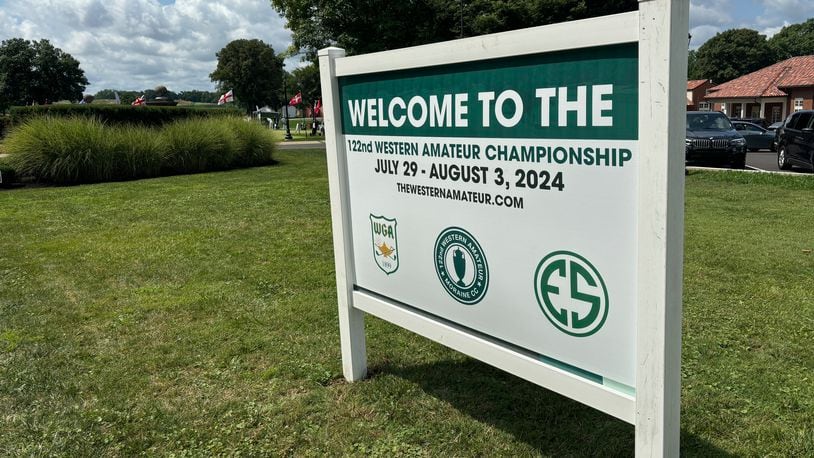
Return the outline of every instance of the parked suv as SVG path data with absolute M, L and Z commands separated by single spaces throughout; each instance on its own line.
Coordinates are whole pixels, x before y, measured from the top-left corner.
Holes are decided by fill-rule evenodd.
M 735 129 L 727 116 L 720 112 L 704 111 L 691 111 L 686 113 L 686 161 L 691 162 L 700 162 L 716 164 L 727 164 L 734 168 L 745 168 L 746 148 L 746 140 Z
M 789 170 L 794 164 L 814 171 L 814 130 L 812 125 L 814 121 L 814 110 L 802 110 L 792 114 L 787 118 L 782 126 L 777 129 L 776 136 L 778 156 L 777 162 L 779 169 Z

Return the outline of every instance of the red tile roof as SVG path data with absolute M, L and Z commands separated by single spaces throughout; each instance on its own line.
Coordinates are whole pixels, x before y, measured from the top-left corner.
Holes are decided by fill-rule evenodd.
M 809 86 L 814 86 L 814 55 L 794 57 L 756 71 L 710 89 L 707 98 L 712 99 L 732 98 L 783 97 L 788 95 L 782 88 Z
M 691 80 L 687 81 L 687 90 L 693 90 L 699 87 L 708 81 L 709 80 L 703 79 L 699 79 L 701 80 Z

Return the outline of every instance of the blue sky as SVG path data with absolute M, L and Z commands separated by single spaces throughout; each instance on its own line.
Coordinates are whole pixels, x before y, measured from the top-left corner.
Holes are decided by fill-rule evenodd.
M 0 40 L 15 37 L 34 39 L 47 38 L 59 47 L 77 58 L 91 83 L 86 92 L 92 93 L 105 88 L 140 90 L 162 84 L 173 90 L 199 89 L 210 90 L 214 88 L 208 77 L 216 65 L 215 53 L 232 40 L 240 38 L 258 38 L 272 45 L 276 52 L 284 51 L 291 44 L 291 34 L 285 27 L 285 21 L 271 8 L 269 0 L 0 0 Z M 690 46 L 695 49 L 717 33 L 731 28 L 750 27 L 770 36 L 780 30 L 783 25 L 802 22 L 814 15 L 814 0 L 690 0 L 690 32 L 693 36 Z M 290 70 L 299 65 L 297 58 L 286 61 L 286 68 Z
M 690 0 L 690 32 L 693 38 L 690 44 L 691 48 L 695 49 L 717 33 L 732 28 L 749 28 L 757 30 L 765 35 L 770 36 L 777 32 L 785 25 L 802 22 L 814 16 L 814 0 Z

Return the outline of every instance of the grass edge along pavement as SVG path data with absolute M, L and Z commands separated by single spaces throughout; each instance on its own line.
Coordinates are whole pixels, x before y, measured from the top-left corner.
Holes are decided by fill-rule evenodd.
M 0 192 L 0 322 L 0 455 L 114 455 L 155 454 L 342 455 L 571 456 L 632 454 L 633 427 L 374 318 L 367 319 L 370 378 L 350 385 L 341 376 L 325 158 L 324 151 L 279 152 L 280 166 L 63 188 L 37 188 Z M 799 236 L 814 223 L 811 212 L 801 212 L 814 193 L 810 177 L 776 177 L 759 174 L 692 172 L 687 179 L 685 283 L 682 382 L 682 454 L 689 456 L 811 456 L 814 452 L 814 385 L 811 381 L 814 310 L 810 288 L 812 239 Z

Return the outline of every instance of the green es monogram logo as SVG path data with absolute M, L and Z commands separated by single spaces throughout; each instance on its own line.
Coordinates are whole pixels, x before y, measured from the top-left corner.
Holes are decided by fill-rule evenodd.
M 595 267 L 585 258 L 575 253 L 566 251 L 557 251 L 548 255 L 539 262 L 535 274 L 535 292 L 538 303 L 547 319 L 560 331 L 575 337 L 587 337 L 599 331 L 607 318 L 608 310 L 608 293 L 603 279 Z
M 489 284 L 489 276 L 488 267 L 483 250 L 475 238 L 465 230 L 455 227 L 450 227 L 441 232 L 436 241 L 434 252 L 435 266 L 438 277 L 447 293 L 459 302 L 469 305 L 477 303 L 483 299 Z

